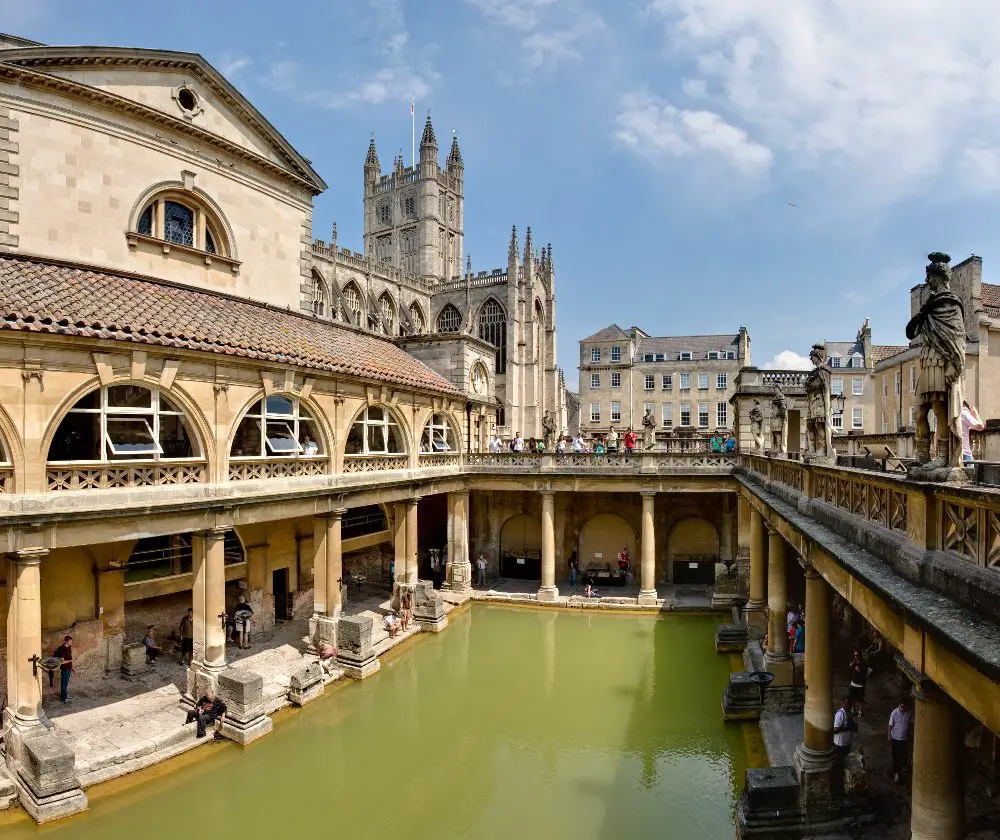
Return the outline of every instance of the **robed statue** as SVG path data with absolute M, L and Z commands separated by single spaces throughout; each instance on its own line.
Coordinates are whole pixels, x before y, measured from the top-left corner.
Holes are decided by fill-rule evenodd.
M 788 422 L 787 411 L 787 401 L 779 384 L 774 385 L 775 392 L 772 398 L 772 404 L 770 422 L 770 451 L 772 455 L 786 455 L 787 441 L 787 426 Z
M 947 475 L 951 470 L 962 469 L 962 439 L 960 418 L 964 396 L 964 380 L 966 337 L 965 315 L 962 301 L 950 288 L 951 272 L 948 254 L 937 252 L 930 254 L 926 274 L 927 299 L 906 326 L 907 339 L 920 339 L 921 345 L 917 393 L 919 401 L 916 413 L 916 470 L 922 478 L 959 479 L 965 475 Z M 937 421 L 935 441 L 930 435 L 929 414 L 933 411 Z M 936 439 L 944 444 L 945 454 L 937 457 Z M 939 476 L 926 475 L 928 471 L 943 468 L 943 474 Z
M 831 390 L 832 371 L 826 363 L 825 345 L 814 344 L 810 353 L 810 360 L 814 366 L 807 376 L 804 383 L 807 405 L 807 433 L 811 450 L 810 457 L 816 459 L 831 459 L 835 457 L 832 441 L 831 402 Z
M 762 452 L 764 443 L 762 430 L 763 422 L 763 413 L 761 409 L 759 399 L 754 399 L 753 404 L 749 412 L 750 428 L 750 432 L 752 440 L 752 448 L 753 452 L 758 453 Z
M 642 419 L 643 433 L 643 450 L 651 450 L 655 443 L 655 433 L 656 423 L 655 418 L 651 409 L 647 409 Z
M 550 411 L 545 411 L 542 419 L 543 439 L 546 452 L 550 452 L 554 451 L 555 445 L 555 422 Z

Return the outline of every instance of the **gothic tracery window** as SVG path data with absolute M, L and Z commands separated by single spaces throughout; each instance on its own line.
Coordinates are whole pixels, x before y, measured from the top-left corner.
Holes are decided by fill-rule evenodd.
M 415 302 L 409 306 L 409 315 L 415 334 L 422 334 L 425 332 L 426 326 L 423 314 L 418 304 Z
M 345 304 L 348 312 L 346 313 L 350 322 L 356 325 L 360 325 L 360 315 L 362 307 L 360 293 L 357 287 L 354 283 L 349 283 L 345 288 L 343 294 Z
M 326 317 L 328 310 L 328 299 L 324 283 L 320 277 L 314 273 L 313 278 L 313 289 L 312 310 L 315 315 L 322 317 Z
M 396 314 L 395 306 L 391 298 L 388 293 L 384 293 L 379 297 L 378 304 L 379 312 L 385 332 L 390 335 L 394 334 Z
M 460 331 L 461 323 L 461 315 L 456 307 L 451 304 L 447 304 L 439 315 L 437 321 L 437 331 L 443 333 L 456 333 Z
M 495 373 L 504 373 L 506 369 L 506 353 L 507 345 L 506 322 L 506 315 L 500 304 L 491 297 L 482 307 L 479 318 L 479 337 L 497 348 L 496 354 Z

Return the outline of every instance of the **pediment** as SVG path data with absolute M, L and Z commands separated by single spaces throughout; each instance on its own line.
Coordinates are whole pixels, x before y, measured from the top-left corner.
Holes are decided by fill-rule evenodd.
M 152 109 L 170 118 L 196 127 L 229 143 L 234 144 L 314 184 L 318 193 L 326 186 L 307 160 L 299 154 L 262 114 L 206 60 L 197 54 L 120 48 L 83 47 L 36 47 L 2 51 L 0 60 L 93 88 Z M 181 91 L 193 92 L 193 98 Z

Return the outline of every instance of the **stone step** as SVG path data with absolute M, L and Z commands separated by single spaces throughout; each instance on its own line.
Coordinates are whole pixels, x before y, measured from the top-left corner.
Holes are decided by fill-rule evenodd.
M 18 796 L 16 788 L 5 767 L 0 766 L 0 810 L 6 810 L 16 803 Z

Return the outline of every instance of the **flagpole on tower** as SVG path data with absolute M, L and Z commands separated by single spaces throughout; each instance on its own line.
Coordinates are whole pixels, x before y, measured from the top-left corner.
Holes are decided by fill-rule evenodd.
M 411 167 L 415 167 L 415 98 L 411 93 Z

